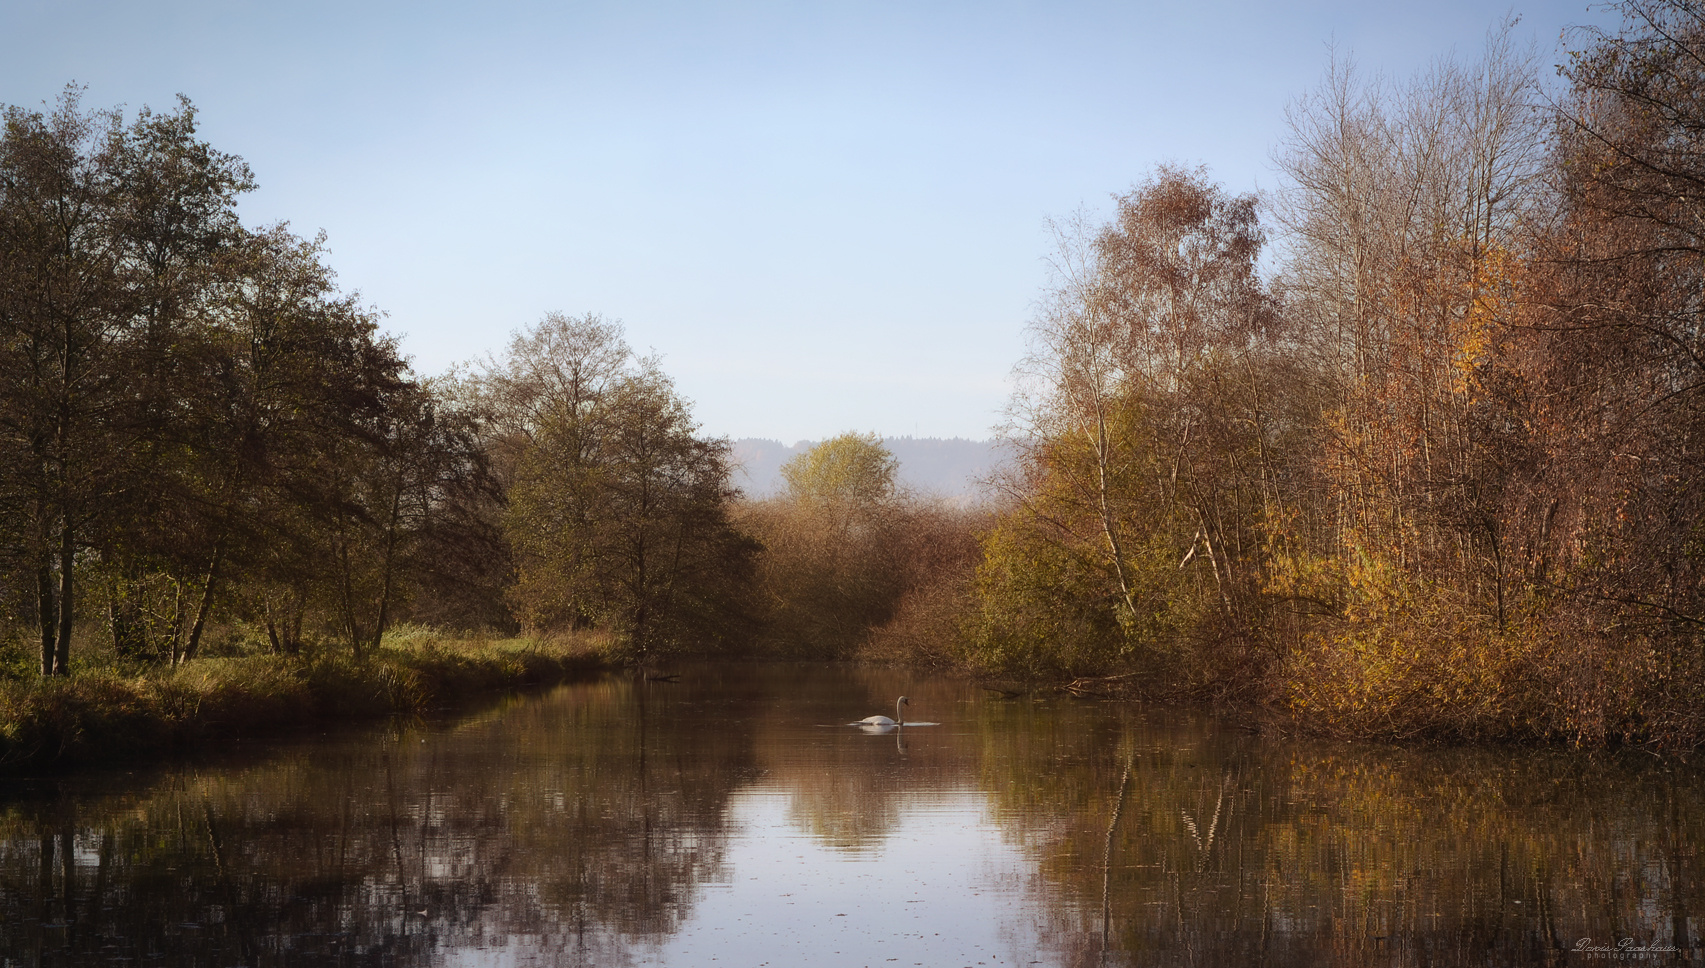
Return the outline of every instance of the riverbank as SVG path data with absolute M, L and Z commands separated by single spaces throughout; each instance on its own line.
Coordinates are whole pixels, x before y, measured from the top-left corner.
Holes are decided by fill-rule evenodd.
M 17 679 L 0 683 L 0 773 L 49 768 L 213 745 L 233 737 L 286 734 L 323 726 L 454 709 L 499 693 L 595 676 L 612 667 L 599 651 L 581 640 L 457 640 L 436 638 L 387 645 L 365 660 L 323 655 L 305 658 L 262 656 L 199 659 L 184 667 L 129 674 L 113 669 L 86 670 L 67 677 Z

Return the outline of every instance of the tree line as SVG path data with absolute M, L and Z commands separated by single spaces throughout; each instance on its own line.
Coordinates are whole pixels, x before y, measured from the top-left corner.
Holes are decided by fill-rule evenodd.
M 196 658 L 216 628 L 223 647 L 291 656 L 333 649 L 357 659 L 372 655 L 397 621 L 537 635 L 585 634 L 627 661 L 764 648 L 792 655 L 845 655 L 908 588 L 892 459 L 874 438 L 840 437 L 799 461 L 854 455 L 870 486 L 843 493 L 820 472 L 762 510 L 738 503 L 729 442 L 704 435 L 656 358 L 635 354 L 617 322 L 554 313 L 517 333 L 502 352 L 435 379 L 416 375 L 372 308 L 337 287 L 321 237 L 303 239 L 284 226 L 244 227 L 236 203 L 256 182 L 244 162 L 202 141 L 187 100 L 168 113 L 85 110 L 74 87 L 45 112 L 6 107 L 0 151 L 0 600 L 7 647 L 47 677 L 71 672 L 74 645 L 125 660 L 176 666 Z M 787 557 L 803 521 L 825 529 L 821 564 Z
M 1705 6 L 1690 0 L 1624 0 L 1619 31 L 1576 33 L 1583 45 L 1548 86 L 1536 60 L 1496 30 L 1477 61 L 1444 60 L 1404 84 L 1366 78 L 1347 60 L 1334 60 L 1320 86 L 1293 103 L 1275 156 L 1285 186 L 1266 200 L 1226 192 L 1201 169 L 1162 167 L 1119 201 L 1109 224 L 1062 226 L 1055 286 L 1033 325 L 1008 428 L 1022 455 L 1002 482 L 1007 507 L 985 536 L 969 633 L 981 663 L 1024 673 L 1082 674 L 1141 667 L 1163 691 L 1276 701 L 1316 724 L 1401 735 L 1542 736 L 1696 744 L 1705 734 L 1697 699 L 1705 685 L 1705 522 L 1700 457 L 1705 420 L 1704 213 Z
M 455 512 L 488 485 L 484 459 L 464 418 L 410 372 L 394 341 L 378 333 L 377 314 L 338 289 L 324 261 L 324 238 L 302 239 L 282 225 L 253 230 L 240 224 L 235 203 L 255 182 L 246 164 L 197 138 L 195 111 L 186 100 L 169 114 L 144 110 L 128 123 L 115 111 L 84 110 L 73 88 L 48 112 L 7 107 L 0 145 L 0 558 L 1 598 L 15 628 L 32 628 L 42 674 L 66 674 L 81 623 L 98 617 L 117 654 L 181 662 L 197 655 L 216 607 L 255 625 L 281 653 L 297 651 L 311 610 L 360 653 L 373 648 L 399 606 L 401 575 L 435 570 L 423 549 L 478 527 Z

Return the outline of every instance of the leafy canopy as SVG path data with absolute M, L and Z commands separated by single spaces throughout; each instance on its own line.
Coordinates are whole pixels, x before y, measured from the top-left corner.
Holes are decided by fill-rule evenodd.
M 895 495 L 898 462 L 874 433 L 859 434 L 849 432 L 822 442 L 788 461 L 781 470 L 791 496 L 797 500 L 868 505 L 885 503 Z

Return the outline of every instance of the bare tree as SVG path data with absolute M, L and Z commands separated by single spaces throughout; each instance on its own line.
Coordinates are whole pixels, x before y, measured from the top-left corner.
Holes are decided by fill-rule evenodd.
M 1321 86 L 1291 105 L 1290 133 L 1275 155 L 1288 180 L 1277 209 L 1288 258 L 1281 282 L 1299 342 L 1331 403 L 1320 454 L 1322 479 L 1334 491 L 1328 518 L 1316 522 L 1321 548 L 1394 549 L 1398 566 L 1473 590 L 1485 586 L 1501 625 L 1505 585 L 1500 470 L 1508 442 L 1478 439 L 1502 345 L 1498 312 L 1522 268 L 1531 222 L 1546 213 L 1547 132 L 1533 55 L 1513 47 L 1508 23 L 1492 34 L 1478 62 L 1445 60 L 1403 85 L 1361 78 L 1349 60 L 1334 59 Z

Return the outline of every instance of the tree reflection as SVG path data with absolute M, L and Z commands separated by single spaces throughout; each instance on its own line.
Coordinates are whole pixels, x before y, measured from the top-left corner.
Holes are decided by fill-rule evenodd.
M 893 697 L 909 690 L 917 695 L 912 704 L 919 710 L 937 710 L 920 718 L 927 720 L 956 705 L 954 699 L 963 694 L 963 683 L 917 684 L 906 673 L 880 668 L 856 668 L 785 683 L 800 707 L 825 711 L 807 714 L 824 732 L 810 736 L 809 755 L 801 755 L 799 734 L 783 728 L 762 729 L 756 752 L 769 781 L 789 794 L 789 820 L 798 831 L 833 849 L 867 854 L 879 848 L 901 823 L 901 808 L 908 794 L 939 789 L 974 771 L 974 752 L 926 732 L 937 727 L 865 728 L 851 725 L 868 709 L 891 707 Z M 771 712 L 776 727 L 802 717 L 794 708 L 782 707 Z
M 1199 965 L 1561 964 L 1581 938 L 1673 945 L 1696 958 L 1705 784 L 1684 766 L 1546 751 L 1363 748 L 1265 739 L 1191 713 L 1099 703 L 992 701 L 965 683 L 914 681 L 890 670 L 712 669 L 671 686 L 623 680 L 581 685 L 433 731 L 402 729 L 287 748 L 265 762 L 177 770 L 150 778 L 73 775 L 13 786 L 0 805 L 0 950 L 16 964 L 433 964 L 477 948 L 517 964 L 618 965 L 665 945 L 696 915 L 708 884 L 733 884 L 734 794 L 755 785 L 786 798 L 785 827 L 869 870 L 923 802 L 972 804 L 962 822 L 995 826 L 1026 867 L 991 871 L 1031 921 L 1001 936 L 1015 951 L 1033 943 L 1058 964 Z M 944 726 L 886 736 L 828 726 L 902 689 Z M 776 893 L 837 884 L 819 865 Z M 791 929 L 779 907 L 764 930 Z
M 1101 710 L 1088 715 L 1080 763 L 1057 751 L 1040 763 L 1033 736 L 996 730 L 986 735 L 1008 748 L 984 754 L 984 780 L 1051 885 L 1049 937 L 1078 964 L 1189 965 L 1558 964 L 1582 938 L 1673 946 L 1698 958 L 1690 914 L 1698 905 L 1700 861 L 1694 845 L 1705 823 L 1699 778 L 1645 764 L 1546 751 L 1373 749 L 1262 742 L 1200 724 L 1166 728 Z M 1128 801 L 1120 808 L 1122 746 L 1137 746 Z
M 580 690 L 575 703 L 522 705 L 500 719 L 465 724 L 447 741 L 405 733 L 376 748 L 352 742 L 243 770 L 179 774 L 137 795 L 104 795 L 56 784 L 9 805 L 0 819 L 0 950 L 35 952 L 32 964 L 137 963 L 277 964 L 321 961 L 356 964 L 431 963 L 450 950 L 498 943 L 525 960 L 569 964 L 621 964 L 633 940 L 670 933 L 689 912 L 697 885 L 721 875 L 727 796 L 751 774 L 749 736 L 649 728 L 630 683 L 614 682 Z

